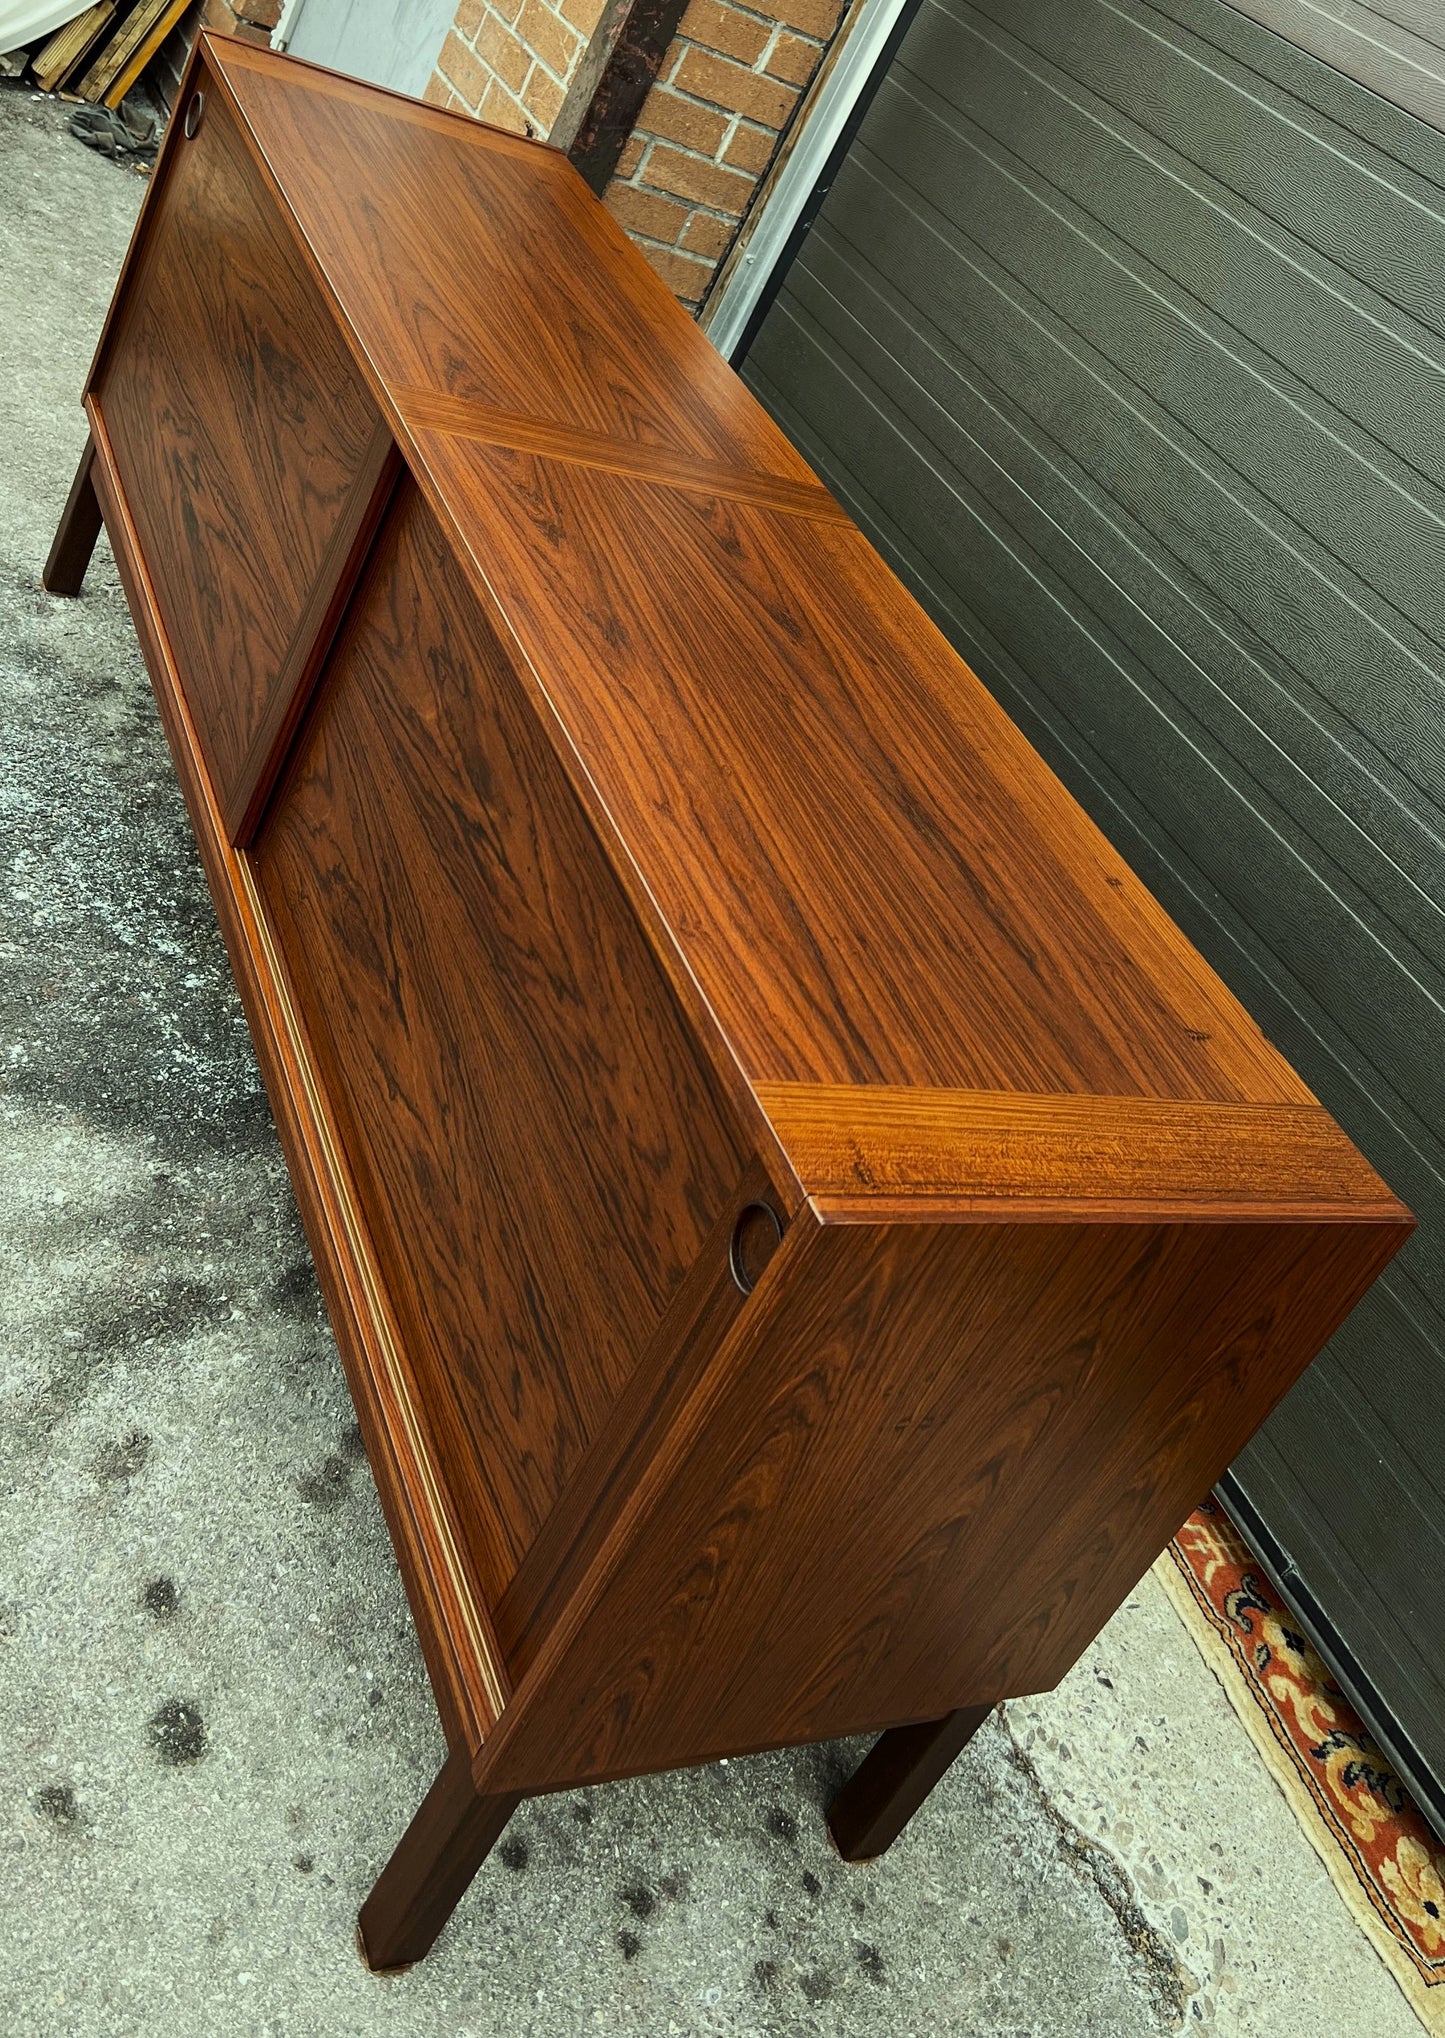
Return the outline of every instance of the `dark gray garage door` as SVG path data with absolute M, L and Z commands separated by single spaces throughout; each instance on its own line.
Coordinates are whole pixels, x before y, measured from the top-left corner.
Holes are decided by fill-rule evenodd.
M 1445 136 L 1218 0 L 926 0 L 746 358 L 743 372 L 1058 771 L 1422 1221 L 1421 1232 L 1236 1468 L 1234 1494 L 1292 1588 L 1394 1738 L 1445 1779 L 1445 1230 L 1441 1128 L 1445 1121 L 1445 700 Z

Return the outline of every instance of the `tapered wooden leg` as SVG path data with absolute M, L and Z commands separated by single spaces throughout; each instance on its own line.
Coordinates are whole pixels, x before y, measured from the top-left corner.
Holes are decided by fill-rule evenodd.
M 48 592 L 68 596 L 78 596 L 102 523 L 102 515 L 93 480 L 94 441 L 88 437 L 43 573 L 42 585 Z
M 870 1861 L 885 1852 L 993 1709 L 992 1705 L 959 1709 L 935 1721 L 886 1731 L 836 1797 L 828 1812 L 828 1827 L 841 1858 L 854 1862 Z
M 480 1796 L 474 1786 L 469 1755 L 464 1748 L 451 1753 L 361 1909 L 357 1928 L 362 1955 L 373 1972 L 393 1971 L 413 1965 L 428 1952 L 520 1801 L 520 1794 Z

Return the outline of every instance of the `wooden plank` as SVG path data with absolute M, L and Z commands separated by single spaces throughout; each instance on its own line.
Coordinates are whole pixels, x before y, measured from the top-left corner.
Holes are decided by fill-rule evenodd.
M 116 109 L 171 33 L 177 27 L 190 4 L 190 0 L 165 0 L 161 10 L 135 38 L 104 96 L 104 104 Z
M 102 103 L 116 77 L 157 20 L 164 14 L 171 0 L 135 0 L 114 33 L 79 82 L 77 88 L 79 96 L 90 103 Z
M 95 4 L 78 14 L 55 34 L 32 60 L 35 82 L 42 91 L 51 92 L 64 83 L 72 70 L 83 60 L 110 22 L 116 11 L 115 0 L 97 0 Z

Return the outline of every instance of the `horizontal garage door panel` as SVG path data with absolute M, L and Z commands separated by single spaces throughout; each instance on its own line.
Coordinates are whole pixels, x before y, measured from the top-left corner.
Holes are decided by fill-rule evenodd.
M 941 334 L 922 335 L 843 255 L 821 244 L 786 309 L 798 325 L 796 363 L 807 363 L 807 406 L 814 435 L 837 462 L 845 445 L 855 449 L 850 486 L 870 463 L 891 457 L 888 435 L 897 432 L 924 471 L 916 485 L 947 495 L 966 475 L 976 493 L 993 498 L 1013 531 L 1031 521 L 1034 550 L 1051 550 L 1050 565 L 1165 682 L 1175 701 L 1257 776 L 1257 785 L 1297 817 L 1303 838 L 1328 843 L 1332 863 L 1435 971 L 1445 965 L 1445 915 L 1427 892 L 1440 864 L 1429 804 L 1380 749 L 1361 761 L 1361 742 L 1348 722 L 1197 576 L 1191 574 L 1057 445 L 1031 428 L 1030 418 L 956 350 L 949 365 L 967 417 L 949 413 L 927 385 L 935 353 L 951 353 Z M 943 579 L 969 560 L 937 504 L 926 511 L 909 494 L 896 504 Z M 845 362 L 826 352 L 815 326 L 823 320 L 848 349 Z M 891 359 L 906 371 L 886 395 L 877 383 Z
M 1445 1772 L 1445 723 L 1445 139 L 1216 0 L 926 0 L 743 366 L 748 379 L 1092 813 L 1422 1220 L 1422 1230 L 1236 1469 L 1247 1494 L 1437 1774 Z
M 992 147 L 1006 176 L 1012 154 L 1033 173 L 1028 195 L 1047 207 L 1052 185 L 1075 206 L 1075 230 L 1088 234 L 1091 219 L 1124 245 L 1111 259 L 1126 261 L 1134 249 L 1179 289 L 1169 293 L 1183 318 L 1197 317 L 1229 347 L 1231 328 L 1268 358 L 1256 371 L 1272 378 L 1271 361 L 1301 381 L 1291 396 L 1320 417 L 1323 429 L 1351 434 L 1350 415 L 1401 459 L 1439 486 L 1438 451 L 1445 442 L 1445 346 L 1438 329 L 1439 289 L 1426 292 L 1427 324 L 1363 283 L 1327 254 L 1300 245 L 1271 215 L 1205 169 L 1218 118 L 1193 136 L 1194 154 L 1183 155 L 1058 69 L 981 10 L 929 22 L 938 43 L 929 79 L 949 81 L 937 104 L 944 119 L 951 104 L 973 146 Z M 1401 190 L 1397 167 L 1372 151 L 1368 169 L 1384 204 L 1408 207 L 1426 253 L 1445 258 L 1445 227 Z M 929 103 L 929 80 L 898 75 L 897 82 Z M 1222 307 L 1220 264 L 1227 261 L 1227 321 L 1207 307 Z M 1332 174 L 1328 152 L 1321 149 L 1310 178 Z M 1348 412 L 1337 407 L 1329 392 L 1348 391 Z M 1370 458 L 1365 432 L 1352 435 Z M 1423 252 L 1412 245 L 1407 252 L 1414 266 Z
M 852 250 L 823 230 L 779 313 L 798 325 L 787 382 L 797 414 L 833 463 L 846 465 L 852 483 L 896 456 L 890 433 L 905 441 L 908 461 L 933 469 L 915 484 L 948 492 L 964 479 L 998 506 L 1001 518 L 1049 559 L 1049 568 L 1170 678 L 1171 690 L 1300 820 L 1376 910 L 1420 950 L 1420 966 L 1437 973 L 1445 964 L 1445 914 L 1430 892 L 1439 874 L 1439 842 L 1430 803 L 1382 749 L 1370 744 L 1323 690 L 1350 682 L 1349 705 L 1357 714 L 1363 700 L 1358 674 L 1341 676 L 1321 643 L 1322 687 L 1316 688 L 1208 584 L 1169 552 L 1158 532 L 1122 510 L 1082 462 L 1108 451 L 1107 413 L 1092 436 L 1061 419 L 1079 457 L 1075 459 L 938 330 L 926 331 L 882 291 Z M 946 579 L 957 568 L 981 577 L 953 534 L 905 493 L 897 505 Z M 1147 501 L 1176 537 L 1191 474 L 1186 464 L 1168 471 Z M 1407 686 L 1398 704 L 1403 735 L 1442 717 L 1425 687 Z M 1222 521 L 1212 553 L 1242 571 L 1250 555 L 1250 526 L 1236 514 L 1234 532 Z M 1066 384 L 1075 414 L 1086 406 L 1067 369 L 1036 356 L 1032 374 Z M 1382 720 L 1386 704 L 1369 668 L 1369 704 Z M 828 369 L 838 380 L 827 421 L 815 415 L 829 395 Z M 1263 605 L 1262 622 L 1278 623 L 1280 600 Z M 751 370 L 760 383 L 768 377 L 760 349 Z M 1056 683 L 1077 684 L 1067 662 Z M 1393 675 L 1382 653 L 1383 681 Z M 785 344 L 775 327 L 768 343 Z
M 1324 253 L 1389 300 L 1434 325 L 1441 309 L 1434 278 L 1444 239 L 1430 141 L 1408 137 L 1397 113 L 1368 105 L 1370 95 L 1301 58 L 1215 0 L 1156 9 L 1139 0 L 1121 0 L 1107 11 L 1060 0 L 1012 7 L 1007 0 L 984 0 L 987 13 L 1075 80 L 1229 186 L 1296 237 L 1300 248 Z M 1402 200 L 1409 208 L 1411 235 L 1400 233 Z

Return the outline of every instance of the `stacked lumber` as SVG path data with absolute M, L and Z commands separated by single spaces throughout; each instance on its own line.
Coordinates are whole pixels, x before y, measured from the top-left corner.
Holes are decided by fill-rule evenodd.
M 190 0 L 136 0 L 81 79 L 76 91 L 81 99 L 117 107 L 185 12 Z
M 96 4 L 90 6 L 55 33 L 32 60 L 34 80 L 42 91 L 51 92 L 60 89 L 84 60 L 112 20 L 116 11 L 115 0 L 96 0 Z
M 44 44 L 32 60 L 33 75 L 41 90 L 113 108 L 118 107 L 186 13 L 191 0 L 95 0 Z

